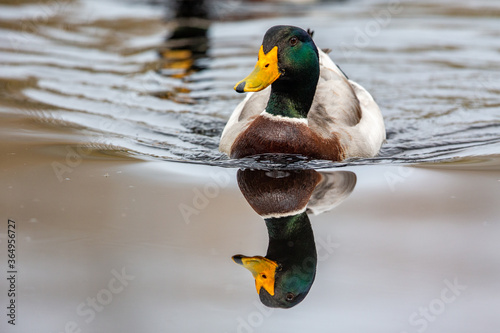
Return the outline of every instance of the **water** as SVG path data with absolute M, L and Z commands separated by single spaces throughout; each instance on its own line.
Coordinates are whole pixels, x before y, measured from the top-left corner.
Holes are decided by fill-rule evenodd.
M 495 1 L 464 2 L 402 2 L 392 6 L 382 1 L 351 1 L 290 4 L 220 0 L 196 9 L 197 20 L 179 19 L 173 3 L 126 1 L 34 1 L 8 2 L 0 5 L 0 184 L 1 219 L 0 240 L 2 271 L 7 275 L 8 219 L 16 222 L 16 296 L 12 298 L 2 284 L 0 301 L 4 310 L 11 299 L 16 300 L 16 326 L 10 325 L 2 314 L 1 332 L 150 332 L 272 332 L 276 331 L 359 332 L 493 332 L 498 326 L 499 265 L 500 129 L 500 100 L 498 22 L 500 7 Z M 317 46 L 332 49 L 331 55 L 347 75 L 371 91 L 383 113 L 389 138 L 377 158 L 339 163 L 289 156 L 232 160 L 217 151 L 219 137 L 227 119 L 242 97 L 231 88 L 252 69 L 264 32 L 274 24 L 291 24 L 314 29 Z M 252 275 L 230 259 L 237 254 L 266 256 L 269 240 L 262 205 L 278 210 L 285 199 L 298 198 L 288 209 L 301 211 L 310 194 L 308 216 L 313 236 L 293 236 L 294 242 L 313 244 L 317 251 L 315 279 L 304 301 L 287 310 L 267 308 L 259 300 Z M 240 167 L 263 170 L 261 182 L 242 183 Z M 315 179 L 313 168 L 322 174 L 323 185 L 307 186 L 302 174 Z M 269 198 L 258 204 L 252 198 Z
M 363 6 L 356 2 L 329 3 L 289 8 L 280 17 L 244 19 L 236 22 L 224 20 L 239 13 L 237 1 L 208 3 L 207 17 L 219 16 L 216 21 L 176 19 L 170 6 L 89 1 L 3 6 L 2 60 L 1 75 L 4 87 L 9 93 L 9 103 L 2 103 L 3 113 L 23 113 L 40 121 L 48 121 L 87 130 L 90 141 L 115 146 L 139 157 L 231 166 L 239 165 L 217 152 L 218 140 L 228 116 L 243 97 L 232 90 L 233 85 L 252 69 L 263 34 L 269 26 L 289 22 L 316 30 L 315 40 L 319 47 L 332 49 L 331 55 L 350 77 L 364 86 L 374 95 L 383 112 L 389 138 L 376 162 L 406 162 L 433 161 L 473 155 L 476 148 L 497 151 L 500 136 L 498 39 L 497 8 L 489 1 L 470 9 L 465 5 L 454 4 L 432 5 L 405 3 L 391 7 L 382 2 Z M 281 5 L 253 6 L 247 4 L 254 16 L 276 11 Z

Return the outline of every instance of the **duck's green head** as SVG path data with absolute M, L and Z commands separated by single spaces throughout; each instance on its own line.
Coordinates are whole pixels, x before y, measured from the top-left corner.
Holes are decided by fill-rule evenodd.
M 269 237 L 269 244 L 266 256 L 255 256 L 251 257 L 240 255 L 233 256 L 233 260 L 249 270 L 255 278 L 255 285 L 261 301 L 264 305 L 271 307 L 290 308 L 301 302 L 307 295 L 314 281 L 316 271 L 317 257 L 313 233 L 306 211 L 292 215 L 265 219 Z
M 260 256 L 248 257 L 241 255 L 234 255 L 233 260 L 249 270 L 255 278 L 256 289 L 260 299 L 263 304 L 269 307 L 289 308 L 294 306 L 301 302 L 307 295 L 314 281 L 316 269 L 316 257 L 311 257 L 309 261 L 305 261 L 301 263 L 293 262 L 279 262 Z
M 255 286 L 260 299 L 264 305 L 275 308 L 290 308 L 300 303 L 307 295 L 313 283 L 316 272 L 316 258 L 311 258 L 311 261 L 300 263 L 280 263 L 261 256 L 248 257 L 241 255 L 235 255 L 233 258 L 234 262 L 241 265 L 249 270 L 255 278 Z
M 302 262 L 287 263 L 283 262 L 278 266 L 275 278 L 275 292 L 273 296 L 266 290 L 261 290 L 259 297 L 262 303 L 269 307 L 290 308 L 298 304 L 306 297 L 310 290 L 315 278 L 316 268 L 316 257 L 314 256 Z
M 244 79 L 237 83 L 234 88 L 238 92 L 246 92 L 259 91 L 264 89 L 273 83 L 286 85 L 289 84 L 312 85 L 315 89 L 319 75 L 319 60 L 318 51 L 310 35 L 301 28 L 292 26 L 274 26 L 267 31 L 264 37 L 262 45 L 259 51 L 258 61 L 252 73 Z

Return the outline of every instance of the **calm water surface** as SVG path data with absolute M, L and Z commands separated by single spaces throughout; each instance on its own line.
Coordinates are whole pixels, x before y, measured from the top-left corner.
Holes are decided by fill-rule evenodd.
M 180 19 L 185 13 L 170 3 L 122 1 L 8 1 L 0 5 L 0 176 L 2 279 L 1 332 L 393 332 L 497 332 L 500 285 L 500 207 L 500 80 L 499 5 L 495 1 L 413 2 L 353 1 L 291 4 L 220 0 L 193 11 L 198 19 Z M 317 46 L 332 49 L 331 55 L 349 77 L 366 87 L 380 104 L 389 136 L 378 158 L 343 163 L 297 160 L 288 169 L 314 168 L 318 171 L 238 171 L 239 167 L 277 169 L 281 163 L 262 160 L 231 161 L 217 151 L 219 136 L 232 110 L 243 97 L 231 88 L 253 68 L 263 33 L 274 24 L 291 24 L 314 29 Z M 253 276 L 230 259 L 237 254 L 265 256 L 280 262 L 290 281 L 315 276 L 308 293 L 299 304 L 288 309 L 265 307 L 256 291 Z M 8 296 L 7 228 L 8 218 L 16 222 L 16 296 Z M 306 232 L 285 232 L 292 218 L 273 224 L 264 219 L 268 213 L 294 212 Z M 8 323 L 8 303 L 15 300 L 15 326 Z M 290 244 L 296 244 L 312 254 L 291 256 Z

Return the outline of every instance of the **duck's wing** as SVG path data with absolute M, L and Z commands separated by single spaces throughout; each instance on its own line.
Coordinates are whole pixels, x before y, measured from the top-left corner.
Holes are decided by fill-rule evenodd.
M 357 125 L 361 119 L 362 115 L 361 106 L 354 90 L 348 79 L 340 69 L 330 58 L 327 54 L 320 50 L 319 52 L 320 64 L 320 76 L 318 83 L 314 100 L 308 115 L 309 126 L 317 132 L 326 137 L 330 136 L 332 131 L 341 127 L 352 127 Z
M 271 87 L 270 87 L 258 92 L 252 92 L 248 93 L 245 99 L 241 102 L 238 105 L 231 115 L 222 133 L 219 146 L 220 151 L 230 155 L 231 146 L 239 135 L 245 130 L 253 119 L 264 111 L 270 96 Z
M 322 178 L 320 182 L 316 187 L 311 197 L 307 206 L 307 212 L 317 215 L 330 210 L 337 206 L 349 196 L 353 190 L 356 184 L 356 176 L 353 172 L 347 171 L 336 171 L 332 172 L 319 172 Z
M 350 80 L 349 81 L 355 92 L 360 104 L 362 112 L 362 117 L 360 122 L 352 129 L 351 134 L 354 139 L 358 138 L 359 144 L 351 150 L 351 156 L 369 157 L 376 156 L 386 139 L 386 135 L 385 126 L 382 114 L 379 107 L 369 92 L 356 82 Z M 361 150 L 363 151 L 355 151 L 355 149 Z
M 364 157 L 376 155 L 382 143 L 385 139 L 385 129 L 380 109 L 369 93 L 361 86 L 348 78 L 326 53 L 319 51 L 320 59 L 320 75 L 314 100 L 308 115 L 309 127 L 324 137 L 330 137 L 332 133 L 341 138 L 341 143 L 345 149 L 346 157 Z

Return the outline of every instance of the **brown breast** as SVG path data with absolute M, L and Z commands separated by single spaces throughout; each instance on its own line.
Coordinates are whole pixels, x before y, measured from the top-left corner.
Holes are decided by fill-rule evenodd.
M 247 129 L 236 138 L 231 148 L 231 158 L 240 158 L 253 155 L 268 153 L 275 153 L 298 154 L 312 158 L 336 161 L 340 161 L 344 159 L 344 151 L 336 134 L 332 133 L 331 137 L 326 139 L 315 133 L 304 123 L 276 120 L 260 115 L 251 123 Z

